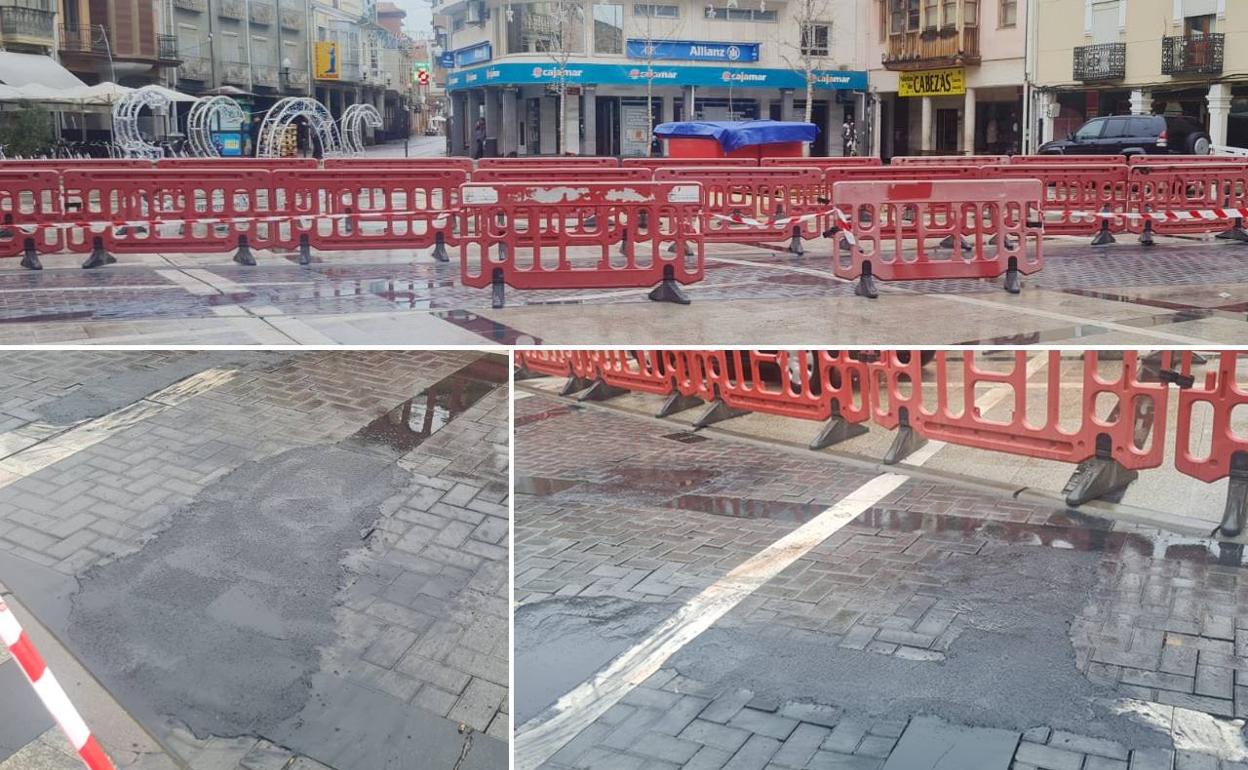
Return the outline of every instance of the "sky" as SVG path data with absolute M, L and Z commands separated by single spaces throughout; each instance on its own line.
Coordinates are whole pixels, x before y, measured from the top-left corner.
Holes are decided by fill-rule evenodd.
M 404 21 L 404 28 L 413 38 L 427 38 L 431 36 L 430 26 L 432 17 L 430 0 L 390 0 L 408 13 Z

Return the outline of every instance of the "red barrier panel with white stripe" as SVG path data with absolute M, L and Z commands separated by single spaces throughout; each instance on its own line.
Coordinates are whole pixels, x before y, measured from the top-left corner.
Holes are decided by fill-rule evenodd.
M 78 755 L 90 770 L 113 770 L 112 763 L 75 708 L 59 683 L 4 600 L 0 597 L 0 637 L 45 707 L 56 722 Z
M 462 157 L 380 158 L 369 157 L 359 158 L 331 158 L 323 160 L 323 167 L 327 169 L 370 169 L 374 168 L 393 169 L 405 169 L 414 171 L 450 169 L 471 172 L 476 168 L 472 158 Z
M 1125 229 L 1125 221 L 1121 219 L 1096 217 L 1095 212 L 1122 214 L 1131 209 L 1128 169 L 1124 164 L 1054 164 L 993 165 L 983 170 L 984 176 L 991 179 L 1038 179 L 1043 183 L 1044 198 L 1042 205 L 1045 216 L 1045 233 L 1057 235 L 1091 235 L 1107 225 L 1109 230 L 1118 231 Z
M 642 167 L 651 169 L 677 167 L 750 167 L 757 168 L 759 164 L 757 159 L 751 158 L 688 158 L 652 157 L 650 158 L 625 158 L 621 160 L 621 166 L 625 168 L 634 167 Z
M 553 376 L 569 376 L 572 351 L 556 350 L 529 350 L 527 351 L 518 351 L 516 355 L 526 369 L 536 372 Z
M 897 166 L 928 165 L 953 165 L 980 166 L 1009 163 L 1009 156 L 1005 155 L 919 155 L 917 156 L 896 156 L 890 159 L 890 165 Z
M 55 226 L 64 220 L 60 175 L 56 170 L 15 169 L 0 171 L 0 258 L 24 255 L 23 266 L 32 267 L 38 264 L 37 253 L 55 253 L 63 248 L 63 232 Z
M 949 278 L 982 278 L 1006 275 L 1006 290 L 1018 292 L 1018 273 L 1030 274 L 1042 268 L 1041 185 L 1037 180 L 984 181 L 938 180 L 914 182 L 838 182 L 832 187 L 842 229 L 851 236 L 833 238 L 833 270 L 839 277 L 859 280 L 858 294 L 872 298 L 877 294 L 873 280 L 915 280 Z M 930 240 L 943 237 L 946 242 L 938 246 Z
M 595 352 L 598 377 L 611 386 L 660 395 L 670 395 L 674 388 L 675 357 L 681 353 L 674 351 L 646 350 L 605 350 Z
M 1238 351 L 1221 351 L 1217 369 L 1207 373 L 1205 379 L 1179 392 L 1176 423 L 1175 466 L 1181 472 L 1205 482 L 1217 481 L 1235 472 L 1242 474 L 1248 471 L 1248 430 L 1235 424 L 1236 409 L 1248 403 L 1248 389 L 1241 380 L 1240 362 L 1245 353 Z M 1211 433 L 1207 452 L 1193 446 L 1202 428 L 1207 425 Z M 1192 353 L 1186 351 L 1184 370 L 1190 373 Z M 1198 413 L 1198 405 L 1204 405 L 1204 414 Z
M 761 158 L 757 164 L 761 167 L 772 167 L 776 166 L 795 167 L 835 168 L 846 167 L 880 167 L 884 164 L 879 156 L 829 156 L 827 157 L 787 157 Z
M 472 173 L 471 178 L 473 182 L 487 182 L 541 184 L 553 182 L 605 182 L 622 181 L 647 182 L 652 180 L 652 172 L 645 168 L 623 168 L 585 165 L 587 166 L 555 166 L 540 168 L 521 167 L 493 168 L 480 169 Z
M 494 286 L 496 304 L 500 304 L 503 284 L 525 289 L 643 287 L 662 282 L 664 290 L 673 290 L 672 282 L 690 283 L 703 278 L 704 243 L 697 222 L 705 200 L 699 185 L 690 183 L 636 182 L 602 182 L 533 184 L 511 183 L 488 184 L 475 181 L 462 187 L 461 280 L 466 286 Z M 656 293 L 652 299 L 666 299 L 664 295 Z
M 1016 165 L 1038 164 L 1042 165 L 1065 164 L 1071 164 L 1080 165 L 1085 164 L 1126 163 L 1126 156 L 1105 154 L 1087 155 L 1041 154 L 1043 155 L 1014 155 L 1009 158 L 1009 163 Z
M 560 156 L 556 157 L 525 157 L 503 158 L 482 158 L 477 161 L 478 169 L 511 168 L 554 168 L 577 167 L 619 167 L 619 162 L 615 157 L 607 156 Z
M 1129 182 L 1133 211 L 1141 213 L 1164 212 L 1168 214 L 1162 223 L 1138 217 L 1128 219 L 1127 229 L 1138 234 L 1150 229 L 1161 235 L 1183 233 L 1200 233 L 1226 229 L 1243 216 L 1242 208 L 1248 207 L 1248 164 L 1235 162 L 1210 162 L 1206 163 L 1152 163 L 1130 167 Z

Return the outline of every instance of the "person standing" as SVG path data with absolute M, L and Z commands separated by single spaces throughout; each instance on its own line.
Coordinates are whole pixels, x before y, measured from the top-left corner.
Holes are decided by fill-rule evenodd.
M 486 122 L 483 117 L 478 119 L 474 127 L 474 135 L 475 157 L 479 159 L 484 156 L 486 133 Z
M 854 118 L 851 116 L 847 116 L 842 127 L 842 148 L 843 156 L 848 157 L 855 154 L 855 148 L 856 134 Z

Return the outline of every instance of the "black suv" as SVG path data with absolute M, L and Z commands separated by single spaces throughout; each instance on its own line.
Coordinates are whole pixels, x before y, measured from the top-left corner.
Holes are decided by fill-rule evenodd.
M 1145 116 L 1132 115 L 1094 118 L 1085 123 L 1065 140 L 1056 140 L 1042 144 L 1037 154 L 1095 154 L 1099 155 L 1176 154 L 1205 155 L 1210 153 L 1211 147 L 1210 137 L 1199 122 L 1189 117 Z

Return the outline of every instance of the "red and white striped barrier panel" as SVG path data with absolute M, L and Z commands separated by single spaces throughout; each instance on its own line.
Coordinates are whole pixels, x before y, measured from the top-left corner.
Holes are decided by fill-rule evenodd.
M 89 770 L 113 770 L 113 765 L 44 661 L 4 600 L 0 597 L 0 637 L 44 705 Z
M 871 298 L 879 296 L 873 280 L 909 280 L 1005 277 L 1005 290 L 1016 294 L 1021 288 L 1019 274 L 1030 274 L 1042 268 L 1041 182 L 1034 180 L 970 181 L 956 180 L 896 182 L 836 182 L 832 198 L 848 220 L 849 239 L 833 237 L 833 271 L 841 278 L 858 280 L 857 294 Z
M 895 156 L 890 161 L 890 165 L 899 166 L 924 165 L 956 165 L 982 166 L 1009 163 L 1009 156 L 1003 155 L 920 155 L 918 156 Z
M 619 167 L 619 162 L 614 156 L 561 156 L 559 157 L 521 157 L 499 158 L 482 158 L 477 161 L 477 168 L 482 169 L 516 168 L 531 169 L 582 167 Z

